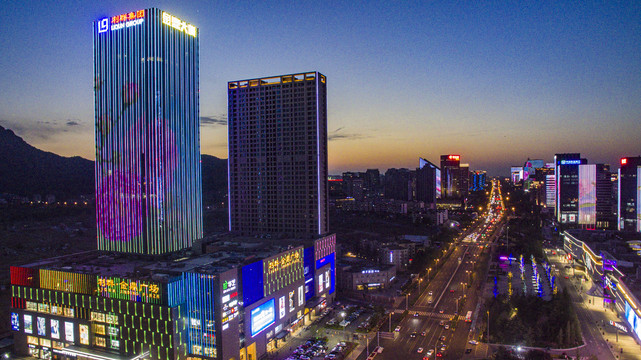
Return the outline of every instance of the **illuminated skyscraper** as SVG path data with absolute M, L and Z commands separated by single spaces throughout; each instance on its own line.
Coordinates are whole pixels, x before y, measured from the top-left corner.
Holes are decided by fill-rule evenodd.
M 579 165 L 588 163 L 586 159 L 582 159 L 579 153 L 568 153 L 566 154 L 555 154 L 556 203 L 555 210 L 557 221 L 561 223 L 577 224 L 579 215 Z
M 94 23 L 95 122 L 96 158 L 96 205 L 98 228 L 98 250 L 146 254 L 163 254 L 191 246 L 193 240 L 202 236 L 202 201 L 199 132 L 199 40 L 197 28 L 159 9 L 146 9 L 105 18 Z
M 318 72 L 296 74 L 228 82 L 229 206 L 229 231 L 245 235 L 256 235 L 278 237 L 312 237 L 328 233 L 327 194 L 327 120 L 326 77 Z
M 452 198 L 459 199 L 463 194 L 461 187 L 462 183 L 461 178 L 461 172 L 460 155 L 441 155 L 441 160 L 440 164 L 441 166 L 442 192 L 442 198 Z

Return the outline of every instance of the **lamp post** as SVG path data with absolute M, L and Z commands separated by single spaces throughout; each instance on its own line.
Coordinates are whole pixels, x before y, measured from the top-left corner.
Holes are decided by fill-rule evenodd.
M 410 294 L 411 293 L 407 293 L 406 296 L 406 311 L 408 311 L 408 298 Z
M 418 288 L 419 296 L 420 298 L 420 294 L 421 292 L 420 287 L 422 280 L 419 276 L 418 283 Z
M 391 324 L 392 312 L 390 312 L 389 315 L 389 330 L 390 334 L 392 332 L 391 328 Z
M 430 277 L 430 273 L 432 269 L 430 268 L 428 268 L 428 276 L 427 281 L 429 282 Z

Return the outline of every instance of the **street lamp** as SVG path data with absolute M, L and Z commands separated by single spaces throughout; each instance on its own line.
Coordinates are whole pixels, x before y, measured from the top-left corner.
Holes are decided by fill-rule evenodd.
M 406 296 L 406 311 L 408 311 L 408 298 L 410 294 L 411 293 L 407 293 Z
M 432 269 L 430 268 L 428 268 L 428 276 L 427 280 L 429 283 L 430 273 Z
M 421 292 L 420 288 L 420 285 L 422 281 L 422 278 L 419 277 L 418 282 L 418 289 L 419 297 Z

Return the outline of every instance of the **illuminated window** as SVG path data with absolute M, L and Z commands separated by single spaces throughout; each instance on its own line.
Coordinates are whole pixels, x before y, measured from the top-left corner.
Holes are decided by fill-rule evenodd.
M 26 309 L 28 310 L 35 311 L 39 311 L 37 310 L 38 308 L 37 303 L 33 302 L 26 301 Z
M 33 336 L 27 336 L 27 342 L 28 344 L 39 345 L 39 341 L 37 337 Z
M 98 346 L 102 347 L 106 347 L 106 340 L 105 338 L 96 336 L 95 339 L 95 345 Z
M 92 321 L 103 322 L 103 323 L 106 322 L 106 317 L 104 313 L 95 312 L 91 312 L 91 319 Z
M 99 324 L 95 324 L 95 333 L 99 335 L 106 335 L 106 330 L 105 325 Z
M 69 317 L 75 317 L 75 312 L 73 308 L 65 308 L 64 311 L 64 316 Z

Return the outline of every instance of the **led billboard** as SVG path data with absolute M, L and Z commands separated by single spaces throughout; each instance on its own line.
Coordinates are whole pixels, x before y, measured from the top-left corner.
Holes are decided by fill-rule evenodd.
M 275 306 L 275 301 L 273 298 L 251 310 L 250 315 L 251 333 L 252 338 L 263 331 L 275 322 L 276 317 Z
M 627 301 L 625 301 L 625 318 L 632 332 L 634 332 L 637 336 L 637 338 L 641 338 L 641 319 Z
M 596 165 L 592 164 L 579 165 L 579 224 L 586 225 L 596 225 Z
M 436 176 L 436 197 L 440 199 L 442 195 L 441 175 L 441 170 L 437 168 L 436 170 L 435 168 Z

